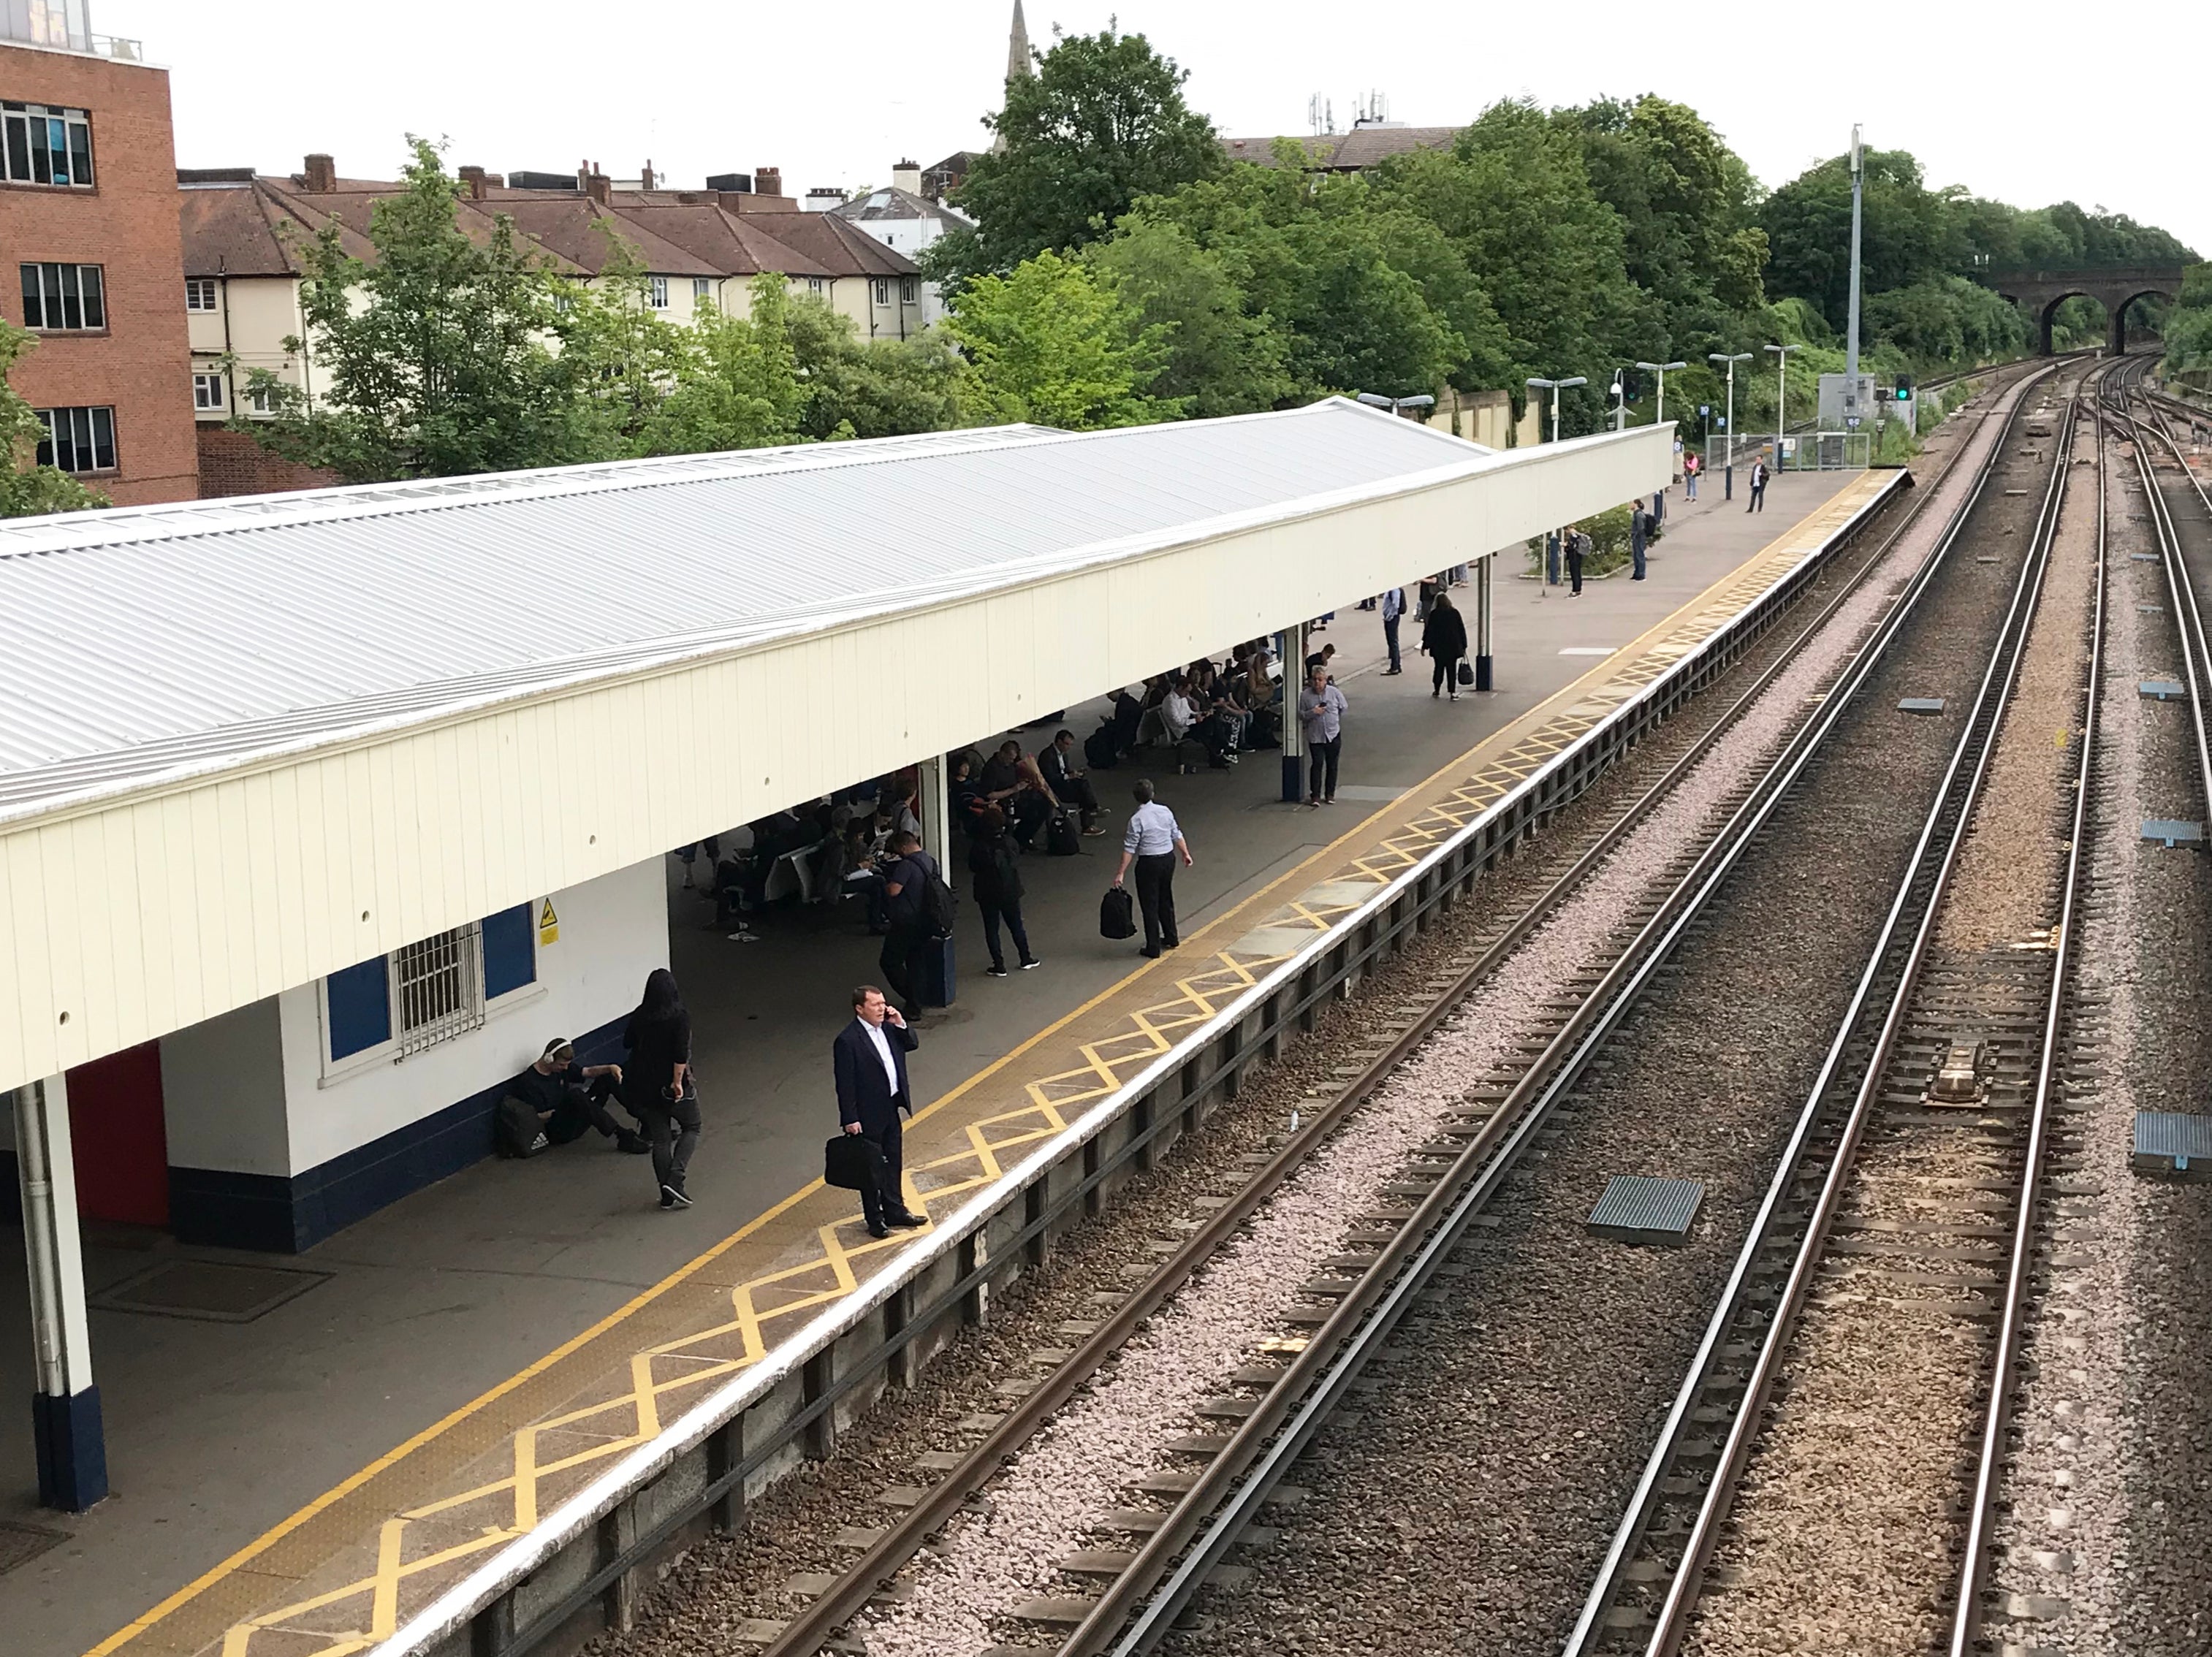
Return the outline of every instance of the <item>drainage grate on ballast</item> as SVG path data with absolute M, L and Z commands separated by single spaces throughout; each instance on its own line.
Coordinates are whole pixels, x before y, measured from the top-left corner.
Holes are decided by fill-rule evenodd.
M 2212 1175 L 2212 1116 L 2179 1113 L 2141 1111 L 2136 1114 L 2131 1166 L 2138 1172 L 2165 1173 L 2202 1178 Z
M 1702 1200 L 1704 1187 L 1702 1181 L 1632 1175 L 1613 1175 L 1588 1219 L 1588 1229 L 1595 1235 L 1628 1242 L 1677 1244 L 1685 1243 Z
M 0 1520 L 0 1575 L 21 1566 L 69 1539 L 64 1533 L 11 1520 Z
M 156 1265 L 90 1298 L 89 1305 L 104 1309 L 232 1323 L 249 1323 L 327 1279 L 332 1274 L 308 1270 L 191 1259 L 173 1259 Z

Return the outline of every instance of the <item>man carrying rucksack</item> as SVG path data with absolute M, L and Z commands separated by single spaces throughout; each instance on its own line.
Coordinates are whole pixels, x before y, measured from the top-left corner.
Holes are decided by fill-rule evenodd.
M 950 896 L 936 859 L 921 848 L 917 835 L 903 830 L 891 837 L 890 848 L 896 860 L 884 887 L 888 925 L 878 966 L 908 1018 L 920 1017 L 918 990 L 913 978 L 916 956 L 929 940 L 951 932 Z

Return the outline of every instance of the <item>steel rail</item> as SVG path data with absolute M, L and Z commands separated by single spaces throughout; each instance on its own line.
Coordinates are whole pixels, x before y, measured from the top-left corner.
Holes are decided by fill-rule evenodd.
M 1996 744 L 2037 605 L 2066 483 L 2066 467 L 2056 451 L 2030 549 L 1967 720 L 1927 816 L 1881 929 L 1808 1101 L 1816 1102 L 1840 1071 L 1878 984 L 1888 974 L 1893 947 L 1915 908 L 1911 938 L 1800 1247 L 1752 1369 L 1712 1478 L 1647 1644 L 1648 1657 L 1672 1657 L 1680 1645 L 1734 1492 L 1761 1429 L 1760 1420 L 1844 1194 L 1887 1060 L 1900 1032 Z M 1941 852 L 1924 898 L 1918 894 L 1941 839 Z
M 1982 1630 L 1981 1593 L 1994 1549 L 1997 1492 L 2033 1259 L 2039 1189 L 2050 1135 L 2052 1103 L 2077 941 L 2076 910 L 2087 858 L 2091 790 L 2097 756 L 2109 574 L 2105 430 L 2100 397 L 2091 405 L 2095 457 L 2091 476 L 2097 491 L 2095 574 L 2081 743 L 2049 992 L 2045 1013 L 2002 1309 L 1962 1556 L 1948 1648 L 1950 1657 L 1970 1657 Z M 2071 450 L 2075 428 L 2069 422 L 2067 449 Z M 2106 376 L 2124 379 L 2125 367 Z
M 936 1482 L 761 1652 L 758 1657 L 811 1657 L 980 1490 L 1200 1267 L 1203 1266 L 1485 979 L 1488 978 L 1682 781 L 1859 589 L 1919 514 L 1917 502 L 1860 568 L 1722 714 L 1544 890 L 1384 1051 L 1359 1071 L 1328 1106 L 1306 1120 L 1264 1165 L 1031 1392 L 1021 1399 L 957 1467 Z
M 2160 545 L 2162 564 L 2181 640 L 2181 651 L 2205 806 L 2212 813 L 2212 736 L 2209 736 L 2205 707 L 2208 696 L 2212 696 L 2212 641 L 2208 640 L 2202 603 L 2182 549 L 2179 531 L 2154 466 L 2145 454 L 2146 433 L 2164 443 L 2211 517 L 2212 501 L 2191 471 L 2177 442 L 2160 423 L 2144 422 L 2127 412 L 2123 400 L 2118 413 L 2134 435 L 2134 459 Z M 2149 395 L 2136 386 L 2138 397 L 2149 403 Z
M 1563 1648 L 1567 1657 L 1587 1657 L 1603 1638 L 1603 1616 L 1614 1601 L 1661 1496 L 1662 1484 L 1687 1430 L 1701 1391 L 1711 1376 L 1759 1254 L 1823 1113 L 1824 1098 L 1841 1066 L 1850 1037 L 1871 993 L 1880 961 L 1909 891 L 1909 873 L 1816 1077 L 1729 1278 L 1716 1301 L 1714 1312 L 1629 1501 L 1581 1612 Z M 2058 370 L 2056 362 L 2024 379 L 2004 431 L 1990 447 L 1972 492 L 1950 519 L 1923 568 L 1927 582 L 1951 549 L 2002 457 L 2035 382 Z M 1902 600 L 1894 612 L 1900 622 L 1909 604 Z M 1940 790 L 1930 822 L 1942 804 Z
M 1820 747 L 1932 581 L 1934 573 L 1986 483 L 2004 440 L 1998 440 L 1968 496 L 1945 525 L 1935 550 L 1759 782 L 1701 851 L 1696 862 L 1492 1117 L 1270 1390 L 1060 1648 L 1060 1657 L 1131 1657 L 1153 1645 L 1254 1515 L 1269 1490 L 1440 1262 L 1525 1145 L 1703 910 Z

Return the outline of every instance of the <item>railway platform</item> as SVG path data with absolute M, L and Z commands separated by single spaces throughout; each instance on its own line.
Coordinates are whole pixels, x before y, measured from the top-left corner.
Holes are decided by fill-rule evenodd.
M 27 1423 L 0 1411 L 0 1544 L 20 1535 L 19 1563 L 0 1574 L 0 1616 L 25 1650 L 270 1657 L 358 1651 L 711 1384 L 761 1359 L 790 1329 L 884 1268 L 905 1239 L 871 1241 L 845 1197 L 817 1181 L 822 1138 L 836 1126 L 825 1057 L 852 983 L 876 979 L 876 942 L 834 909 L 777 914 L 752 944 L 729 939 L 670 867 L 671 961 L 694 1015 L 707 1132 L 691 1170 L 696 1210 L 661 1213 L 643 1164 L 587 1139 L 526 1162 L 484 1162 L 412 1195 L 292 1259 L 182 1247 L 155 1234 L 88 1229 L 86 1262 L 117 1495 L 85 1514 L 61 1517 L 34 1508 Z M 1708 487 L 1695 506 L 1675 495 L 1646 581 L 1593 580 L 1579 599 L 1502 570 L 1496 604 L 1498 691 L 1434 701 L 1408 620 L 1406 675 L 1385 677 L 1379 619 L 1346 594 L 1326 634 L 1351 705 L 1338 805 L 1316 810 L 1282 804 L 1271 756 L 1225 772 L 1158 780 L 1198 859 L 1178 879 L 1184 946 L 1157 963 L 1096 936 L 1095 904 L 1116 858 L 1134 768 L 1095 774 L 1112 832 L 1074 859 L 1026 860 L 1028 925 L 1042 970 L 986 980 L 976 920 L 963 907 L 957 1005 L 925 1022 L 912 1070 L 924 1108 L 908 1130 L 906 1160 L 919 1206 L 942 1209 L 1167 1047 L 1218 1005 L 1499 796 L 1760 592 L 1859 509 L 1880 480 L 1866 474 L 1781 474 L 1759 516 Z M 289 1273 L 228 1319 L 166 1317 L 118 1308 L 108 1293 L 174 1255 Z M 20 1338 L 0 1347 L 0 1379 L 29 1391 L 32 1356 Z M 1096 708 L 1066 710 L 1079 735 L 1097 724 Z M 1014 732 L 1033 747 L 1050 727 Z

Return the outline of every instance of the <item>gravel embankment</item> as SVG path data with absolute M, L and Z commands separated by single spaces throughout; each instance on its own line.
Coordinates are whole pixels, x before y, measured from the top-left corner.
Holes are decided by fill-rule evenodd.
M 1855 1162 L 1844 1213 L 1909 1228 L 1887 1235 L 1916 1253 L 1869 1259 L 1830 1252 L 1822 1284 L 1793 1332 L 1779 1407 L 1737 1490 L 1732 1533 L 1722 1545 L 1686 1652 L 1781 1657 L 1808 1649 L 1878 1653 L 1928 1650 L 1943 1630 L 1957 1587 L 1954 1506 L 1968 1495 L 1990 1350 L 1989 1311 L 1999 1300 L 2008 1243 L 1984 1233 L 2007 1225 L 2011 1211 L 1978 1206 L 1974 1182 L 2003 1183 L 2017 1165 L 2018 1132 L 1985 1127 L 1981 1112 L 1959 1112 L 1954 1125 L 1935 1125 L 1916 1110 L 1893 1122 L 1879 1111 Z M 2054 923 L 2057 883 L 2063 865 L 2096 562 L 2096 500 L 2086 467 L 2063 507 L 2026 654 L 1915 999 L 1914 1030 L 1937 1038 L 1981 1034 L 1974 1017 L 2036 1019 L 2048 980 L 2029 934 Z M 1885 1096 L 1905 1093 L 1926 1079 L 1925 1059 L 1906 1051 L 1891 1062 Z M 2008 1030 L 1990 1037 L 2004 1059 L 2032 1073 L 2037 1038 Z M 2092 428 L 2081 425 L 2072 453 L 2094 458 Z
M 2212 1187 L 2147 1179 L 2130 1171 L 2133 1120 L 2137 1109 L 2201 1111 L 2212 1062 L 2212 872 L 2203 856 L 2142 843 L 2136 831 L 2143 818 L 2205 815 L 2187 704 L 2142 698 L 2141 680 L 2178 677 L 2179 642 L 2162 570 L 2129 556 L 2156 549 L 2131 464 L 2121 460 L 2109 490 L 2113 563 L 2102 701 L 2103 756 L 2091 863 L 2095 895 L 2082 930 L 2081 980 L 2088 1008 L 2077 1051 L 2100 1079 L 2070 1096 L 2082 1139 L 2081 1187 L 2055 1203 L 2045 1309 L 2027 1350 L 2035 1367 L 2013 1417 L 2020 1448 L 2008 1475 L 1991 1636 L 2022 1647 L 2057 1645 L 2074 1657 L 2185 1657 L 2212 1648 L 2212 1457 L 2203 1378 L 2212 1372 L 2212 1342 L 2198 1292 L 2212 1259 Z M 2185 543 L 2212 565 L 2212 528 L 2184 523 Z

